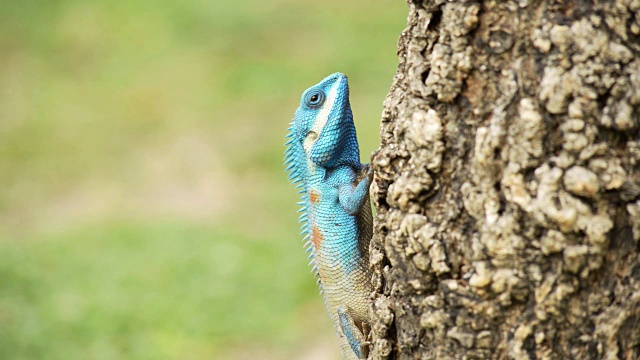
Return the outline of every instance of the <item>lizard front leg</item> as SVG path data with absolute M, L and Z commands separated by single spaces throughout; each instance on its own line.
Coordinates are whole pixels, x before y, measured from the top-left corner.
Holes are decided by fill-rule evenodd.
M 357 215 L 369 193 L 369 188 L 372 181 L 373 175 L 371 166 L 367 164 L 368 165 L 364 165 L 367 172 L 365 176 L 360 181 L 355 187 L 351 181 L 339 186 L 339 199 L 340 203 L 346 212 L 350 215 Z M 352 174 L 353 178 L 355 178 L 355 174 Z

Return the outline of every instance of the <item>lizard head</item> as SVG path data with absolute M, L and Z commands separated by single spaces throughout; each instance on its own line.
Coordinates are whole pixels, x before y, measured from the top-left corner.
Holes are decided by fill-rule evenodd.
M 302 95 L 300 105 L 296 111 L 290 130 L 287 154 L 288 159 L 294 157 L 299 160 L 292 161 L 300 165 L 303 160 L 307 168 L 314 165 L 326 168 L 348 165 L 359 168 L 359 151 L 353 117 L 349 101 L 349 89 L 347 77 L 339 72 L 327 77 L 317 84 L 306 90 Z

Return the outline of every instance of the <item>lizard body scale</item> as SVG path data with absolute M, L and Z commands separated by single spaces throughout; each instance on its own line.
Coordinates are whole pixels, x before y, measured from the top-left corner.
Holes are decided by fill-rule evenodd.
M 300 188 L 302 212 L 300 218 L 308 252 L 319 282 L 324 299 L 338 336 L 344 357 L 349 360 L 366 358 L 368 353 L 367 337 L 369 332 L 368 306 L 371 290 L 368 249 L 372 233 L 372 217 L 369 199 L 369 186 L 372 180 L 372 173 L 369 165 L 361 164 L 355 127 L 349 100 L 349 89 L 347 77 L 340 73 L 334 73 L 304 92 L 289 130 L 285 162 L 291 180 Z

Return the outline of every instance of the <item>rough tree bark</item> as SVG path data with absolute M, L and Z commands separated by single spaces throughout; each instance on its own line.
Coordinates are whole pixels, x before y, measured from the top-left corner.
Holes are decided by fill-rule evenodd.
M 371 311 L 373 319 L 372 359 L 640 359 L 640 0 L 575 0 L 464 1 L 427 0 L 410 2 L 408 24 L 399 41 L 400 64 L 385 106 L 381 128 L 381 147 L 373 160 L 375 175 L 373 196 L 378 212 L 371 252 L 377 289 Z

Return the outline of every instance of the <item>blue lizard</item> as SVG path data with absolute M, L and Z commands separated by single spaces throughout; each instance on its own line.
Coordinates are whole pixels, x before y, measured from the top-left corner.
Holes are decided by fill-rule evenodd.
M 372 289 L 368 257 L 369 245 L 372 234 L 372 218 L 369 197 L 369 188 L 373 175 L 369 165 L 361 164 L 355 126 L 349 100 L 349 89 L 347 77 L 340 73 L 334 73 L 304 92 L 289 131 L 285 161 L 290 178 L 301 190 L 301 221 L 308 251 L 329 312 L 337 332 L 344 357 L 349 360 L 366 358 L 369 346 L 367 339 L 369 331 L 368 306 Z

